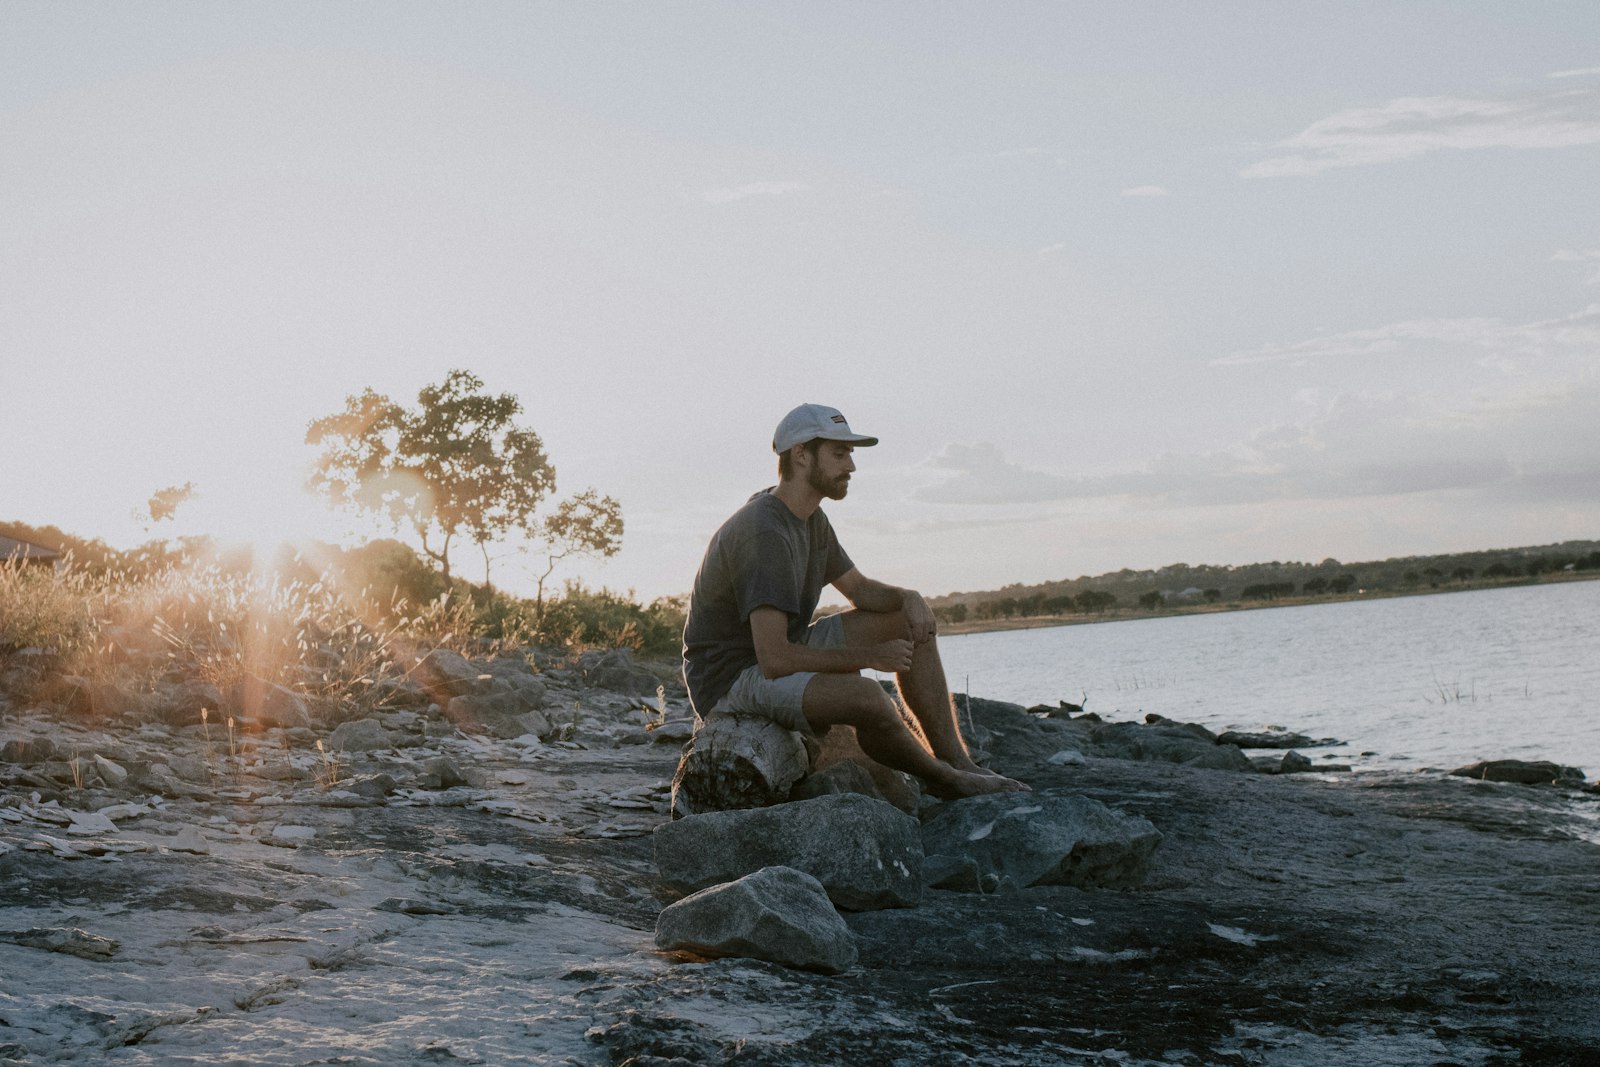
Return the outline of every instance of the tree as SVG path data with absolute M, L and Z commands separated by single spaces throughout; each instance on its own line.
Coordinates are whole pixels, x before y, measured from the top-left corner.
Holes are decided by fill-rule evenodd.
M 1141 595 L 1138 599 L 1139 605 L 1147 610 L 1153 611 L 1161 607 L 1164 603 L 1164 596 L 1158 591 L 1152 590 Z
M 309 483 L 336 504 L 385 517 L 398 529 L 409 525 L 419 539 L 424 554 L 436 563 L 449 582 L 451 542 L 462 535 L 483 546 L 517 529 L 531 529 L 538 504 L 554 489 L 555 472 L 536 433 L 513 422 L 523 409 L 513 393 L 487 394 L 479 377 L 460 369 L 450 371 L 441 383 L 420 389 L 417 405 L 409 409 L 370 389 L 347 398 L 344 411 L 311 422 L 305 441 L 322 449 Z
M 599 496 L 592 487 L 560 503 L 552 514 L 537 527 L 547 547 L 547 567 L 537 580 L 535 615 L 543 617 L 543 595 L 545 582 L 561 559 L 574 555 L 595 558 L 608 558 L 616 554 L 621 545 L 624 526 L 619 502 L 609 496 Z
M 1302 591 L 1308 595 L 1319 595 L 1324 593 L 1329 589 L 1329 579 L 1319 576 L 1302 583 Z
M 170 486 L 157 490 L 149 499 L 146 506 L 148 517 L 153 524 L 171 520 L 179 507 L 195 497 L 197 488 L 193 482 L 186 482 L 181 486 Z
M 1208 588 L 1203 591 L 1203 597 L 1207 603 L 1216 603 L 1222 599 L 1222 594 L 1219 588 Z
M 1355 587 L 1357 580 L 1353 574 L 1343 574 L 1334 578 L 1329 582 L 1329 586 L 1333 593 L 1343 595 Z

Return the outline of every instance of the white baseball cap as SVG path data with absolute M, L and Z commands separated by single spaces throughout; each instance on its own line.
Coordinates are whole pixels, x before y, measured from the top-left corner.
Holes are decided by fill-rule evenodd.
M 809 403 L 800 405 L 788 413 L 778 425 L 773 441 L 774 452 L 782 453 L 795 446 L 816 439 L 844 442 L 863 447 L 879 444 L 879 438 L 853 433 L 845 418 L 837 409 L 823 405 Z

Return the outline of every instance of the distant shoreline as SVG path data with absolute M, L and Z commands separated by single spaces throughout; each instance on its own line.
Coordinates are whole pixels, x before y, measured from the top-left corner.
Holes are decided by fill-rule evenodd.
M 1430 588 L 1411 590 L 1390 590 L 1309 596 L 1298 595 L 1251 602 L 1239 601 L 1165 606 L 1154 610 L 1129 608 L 1091 614 L 1016 617 L 1007 619 L 968 620 L 958 623 L 940 622 L 939 635 L 946 636 L 1128 621 L 1185 615 L 1197 615 L 1420 596 L 1600 580 L 1600 572 L 1580 572 L 1492 582 L 1477 582 L 1444 588 Z

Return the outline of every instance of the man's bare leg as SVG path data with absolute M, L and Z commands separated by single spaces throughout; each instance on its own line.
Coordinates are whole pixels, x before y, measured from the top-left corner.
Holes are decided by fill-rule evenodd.
M 979 774 L 993 774 L 973 760 L 959 729 L 944 669 L 934 637 L 914 646 L 911 669 L 896 675 L 898 687 L 907 707 L 915 717 L 937 758 L 957 769 Z M 846 643 L 851 646 L 876 644 L 886 640 L 908 637 L 903 616 L 897 613 L 880 613 L 852 610 L 842 616 Z
M 927 783 L 931 792 L 940 797 L 957 797 L 1027 789 L 1023 784 L 999 776 L 960 769 L 930 753 L 901 718 L 892 700 L 876 682 L 857 674 L 818 674 L 807 684 L 801 708 L 813 728 L 819 731 L 834 725 L 854 726 L 861 749 L 879 763 L 915 776 Z

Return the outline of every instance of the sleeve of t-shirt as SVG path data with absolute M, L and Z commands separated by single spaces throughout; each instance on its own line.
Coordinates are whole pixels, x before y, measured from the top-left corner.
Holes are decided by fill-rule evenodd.
M 829 585 L 854 568 L 854 564 L 834 534 L 830 525 L 828 532 L 829 542 L 829 549 L 824 576 L 824 582 Z
M 790 545 L 779 533 L 766 531 L 744 539 L 734 553 L 732 572 L 736 604 L 741 620 L 746 622 L 755 609 L 763 606 L 774 607 L 790 615 L 798 614 L 800 607 L 800 576 Z

